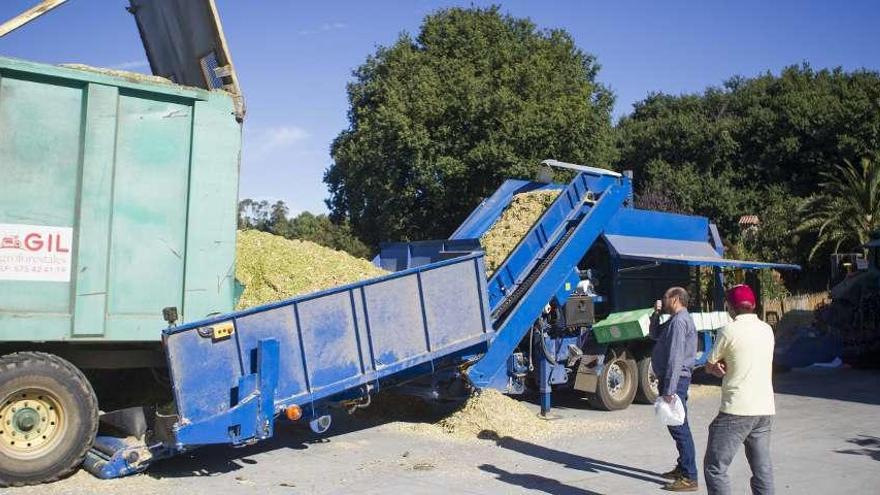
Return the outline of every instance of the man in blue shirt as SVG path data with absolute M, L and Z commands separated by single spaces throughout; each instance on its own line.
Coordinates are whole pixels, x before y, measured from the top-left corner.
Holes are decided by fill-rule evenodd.
M 679 455 L 676 466 L 673 470 L 663 474 L 663 477 L 672 480 L 662 489 L 677 492 L 694 491 L 698 490 L 698 482 L 694 444 L 688 421 L 687 408 L 688 391 L 697 351 L 697 335 L 695 325 L 687 309 L 689 298 L 687 291 L 680 287 L 671 287 L 665 293 L 662 301 L 658 301 L 651 319 L 650 336 L 656 341 L 652 353 L 652 366 L 658 381 L 660 399 L 672 403 L 677 400 L 681 400 L 686 414 L 684 423 L 679 426 L 668 426 L 669 431 L 676 444 Z M 672 317 L 666 322 L 660 325 L 661 310 Z

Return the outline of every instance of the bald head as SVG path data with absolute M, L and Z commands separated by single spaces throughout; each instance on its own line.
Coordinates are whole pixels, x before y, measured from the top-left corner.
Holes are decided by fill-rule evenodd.
M 689 302 L 689 295 L 685 288 L 675 286 L 677 287 L 668 288 L 664 295 L 664 308 L 668 314 L 674 314 L 683 309 L 687 309 Z

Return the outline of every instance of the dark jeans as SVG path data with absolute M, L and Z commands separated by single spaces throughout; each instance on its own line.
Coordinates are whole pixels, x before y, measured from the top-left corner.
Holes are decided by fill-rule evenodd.
M 689 417 L 687 403 L 690 381 L 690 377 L 680 377 L 677 385 L 676 394 L 681 398 L 685 412 L 685 420 L 683 424 L 678 426 L 669 426 L 667 427 L 676 444 L 679 455 L 677 462 L 677 466 L 688 479 L 696 481 L 698 477 L 695 448 L 693 439 L 689 425 Z M 665 386 L 661 378 L 659 385 L 661 392 Z
M 770 441 L 773 416 L 743 416 L 720 413 L 709 426 L 709 436 L 706 454 L 704 461 L 704 471 L 708 493 L 726 495 L 731 493 L 729 478 L 727 474 L 728 467 L 741 445 L 745 444 L 746 457 L 752 472 L 752 477 L 750 481 L 752 493 L 758 495 L 770 495 L 774 493 L 772 466 L 770 454 Z

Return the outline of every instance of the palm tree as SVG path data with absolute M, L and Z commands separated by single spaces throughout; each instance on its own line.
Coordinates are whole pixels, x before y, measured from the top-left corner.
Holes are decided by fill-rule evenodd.
M 819 184 L 820 194 L 810 197 L 804 204 L 801 210 L 803 220 L 797 230 L 803 232 L 816 232 L 818 238 L 808 257 L 812 260 L 821 247 L 834 242 L 834 253 L 838 252 L 841 246 L 852 247 L 864 245 L 880 227 L 880 165 L 874 160 L 863 158 L 858 167 L 846 160 L 844 165 L 835 165 L 833 171 L 821 173 L 824 181 Z

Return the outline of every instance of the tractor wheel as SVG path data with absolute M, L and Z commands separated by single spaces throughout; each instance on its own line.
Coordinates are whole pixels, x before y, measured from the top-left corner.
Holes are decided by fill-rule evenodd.
M 588 396 L 590 404 L 595 408 L 608 411 L 625 409 L 632 403 L 637 387 L 637 375 L 635 362 L 626 358 L 612 356 L 606 363 L 598 378 L 597 389 L 595 393 Z
M 98 426 L 98 404 L 93 389 L 83 374 L 70 363 L 54 355 L 37 352 L 21 352 L 3 356 L 0 360 L 0 487 L 29 485 L 56 480 L 76 470 L 94 441 Z
M 658 380 L 652 368 L 650 356 L 645 356 L 637 362 L 638 384 L 638 389 L 635 398 L 635 402 L 643 404 L 653 404 L 659 395 Z

